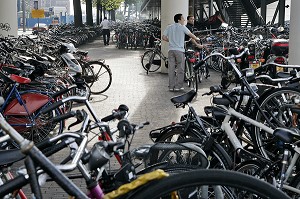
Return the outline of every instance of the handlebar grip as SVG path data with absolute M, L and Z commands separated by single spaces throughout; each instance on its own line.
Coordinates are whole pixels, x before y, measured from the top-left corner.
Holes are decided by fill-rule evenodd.
M 113 114 L 110 115 L 105 117 L 101 119 L 101 121 L 106 122 L 110 121 L 114 119 L 115 119 L 115 115 Z
M 52 110 L 53 110 L 64 104 L 62 101 L 63 100 L 60 100 L 52 104 L 41 110 L 41 114 L 44 114 L 51 111 Z
M 46 157 L 52 155 L 57 152 L 58 152 L 63 149 L 67 147 L 69 145 L 64 141 L 61 142 L 57 144 L 52 147 L 47 148 L 44 150 L 42 150 L 43 153 Z
M 127 111 L 120 111 L 116 112 L 112 114 L 101 119 L 101 121 L 106 122 L 116 119 L 121 119 L 125 116 Z
M 65 114 L 60 115 L 53 118 L 52 117 L 52 121 L 53 123 L 61 121 L 75 116 L 76 114 L 76 112 L 72 111 L 69 112 Z
M 193 67 L 195 69 L 193 70 L 198 70 L 201 66 L 205 64 L 205 61 L 202 60 L 200 61 Z

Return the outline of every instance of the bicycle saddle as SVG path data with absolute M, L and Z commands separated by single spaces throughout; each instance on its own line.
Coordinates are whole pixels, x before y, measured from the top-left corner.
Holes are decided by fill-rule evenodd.
M 88 51 L 81 51 L 79 50 L 75 53 L 81 54 L 79 55 L 87 56 L 88 55 Z
M 300 135 L 298 134 L 294 131 L 286 128 L 281 128 L 279 127 L 274 130 L 273 135 L 281 140 L 286 143 L 292 143 L 297 141 L 300 140 Z
M 18 149 L 14 149 L 10 150 L 1 150 L 0 153 L 0 167 L 3 166 L 9 165 L 22 159 L 25 158 L 25 155 L 21 153 L 22 152 Z
M 22 69 L 29 70 L 34 70 L 35 68 L 35 67 L 31 65 L 20 61 L 16 61 L 15 64 L 16 66 Z
M 22 71 L 22 70 L 18 68 L 8 67 L 4 66 L 3 68 L 2 66 L 2 70 L 7 73 L 10 74 L 14 74 L 19 75 Z
M 173 104 L 186 104 L 192 101 L 195 96 L 198 93 L 194 90 L 192 90 L 182 95 L 176 96 L 170 99 Z

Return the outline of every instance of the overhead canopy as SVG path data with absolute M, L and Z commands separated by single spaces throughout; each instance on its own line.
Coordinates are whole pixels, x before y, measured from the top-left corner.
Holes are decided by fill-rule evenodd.
M 161 0 L 144 0 L 144 1 L 141 7 L 141 11 L 142 13 L 146 11 L 148 8 L 148 10 L 156 7 L 161 7 Z

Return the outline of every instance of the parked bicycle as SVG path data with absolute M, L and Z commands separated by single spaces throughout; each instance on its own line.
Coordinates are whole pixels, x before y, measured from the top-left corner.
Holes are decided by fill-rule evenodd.
M 158 70 L 161 66 L 162 60 L 165 64 L 165 67 L 168 68 L 168 59 L 163 53 L 161 50 L 161 40 L 158 38 L 156 38 L 155 45 L 153 49 L 148 50 L 145 52 L 144 53 L 141 58 L 141 62 L 144 69 L 146 70 L 147 74 L 150 72 L 154 72 Z

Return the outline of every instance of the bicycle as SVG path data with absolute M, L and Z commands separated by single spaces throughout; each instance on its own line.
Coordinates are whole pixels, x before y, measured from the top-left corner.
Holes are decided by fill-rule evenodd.
M 88 52 L 77 51 L 76 54 L 80 56 L 78 60 L 82 67 L 82 77 L 84 78 L 90 89 L 92 94 L 99 94 L 103 93 L 108 90 L 111 85 L 112 81 L 112 73 L 110 68 L 109 65 L 105 64 L 105 60 L 89 60 L 88 53 Z
M 171 98 L 171 102 L 175 105 L 176 108 L 183 108 L 188 105 L 188 113 L 180 118 L 180 122 L 150 131 L 149 135 L 153 142 L 182 142 L 186 141 L 200 144 L 204 151 L 207 155 L 211 162 L 211 167 L 216 168 L 231 169 L 233 164 L 231 157 L 227 154 L 225 150 L 220 144 L 216 142 L 214 138 L 208 130 L 208 129 L 215 130 L 214 121 L 211 117 L 200 117 L 190 103 L 196 95 L 197 93 L 194 89 L 185 94 Z
M 173 196 L 183 198 L 187 195 L 208 195 L 207 191 L 214 190 L 216 198 L 222 198 L 226 195 L 231 195 L 245 196 L 246 193 L 251 195 L 255 194 L 261 196 L 275 198 L 288 198 L 285 194 L 271 186 L 255 178 L 241 174 L 226 171 L 204 170 L 200 170 L 196 172 L 189 172 L 182 175 L 179 174 L 167 177 L 169 175 L 161 171 L 156 171 L 153 173 L 149 173 L 140 177 L 131 183 L 123 185 L 117 190 L 106 195 L 112 198 L 141 198 L 150 190 L 155 191 L 155 194 L 151 193 L 146 197 L 156 198 L 158 194 L 167 196 L 171 191 Z M 69 180 L 49 161 L 43 155 L 35 146 L 29 148 L 28 154 L 33 158 L 34 162 L 39 164 L 56 182 L 66 190 L 68 194 L 77 198 L 87 198 L 87 196 L 83 193 Z M 39 185 L 37 181 L 37 175 L 32 160 L 26 159 L 26 166 L 27 170 L 33 172 L 29 174 L 29 180 L 23 175 L 4 184 L 5 186 L 0 186 L 0 196 L 4 196 L 14 188 L 25 182 L 30 182 L 31 184 L 33 195 L 38 198 L 43 198 L 39 189 Z M 95 145 L 94 146 L 89 157 L 90 168 L 98 168 L 103 166 L 108 160 L 109 156 L 116 148 L 120 146 L 120 142 L 102 142 Z M 86 168 L 78 164 L 81 157 L 86 162 L 85 158 L 77 154 L 83 154 L 84 146 L 88 142 L 85 137 L 80 145 L 71 164 L 63 165 L 59 166 L 60 169 L 69 170 L 79 165 L 83 172 Z M 28 142 L 23 138 L 0 117 L 0 125 L 2 129 L 12 137 L 23 147 L 28 147 Z M 104 195 L 102 190 L 97 183 L 95 184 L 91 181 L 87 181 L 90 192 L 88 196 L 102 199 Z M 79 137 L 75 134 L 70 133 L 60 135 L 60 138 L 51 141 L 57 141 L 64 136 Z M 206 189 L 207 185 L 217 185 L 210 189 Z M 86 115 L 84 124 L 87 124 L 88 116 Z M 157 192 L 158 187 L 164 191 Z M 86 172 L 86 179 L 90 178 Z M 85 132 L 84 127 L 81 132 Z M 43 160 L 48 165 L 43 164 Z M 126 174 L 130 177 L 130 173 Z M 48 146 L 51 143 L 47 142 Z M 250 191 L 250 193 L 246 192 L 244 191 Z
M 162 59 L 164 61 L 166 69 L 167 67 L 168 69 L 168 57 L 165 56 L 161 50 L 161 40 L 158 38 L 157 37 L 155 42 L 154 40 L 155 45 L 154 48 L 149 50 L 145 51 L 141 58 L 141 62 L 144 69 L 146 70 L 147 74 L 150 72 L 154 72 L 158 70 L 161 66 Z
M 40 146 L 51 146 L 51 148 L 44 153 L 50 155 L 70 145 L 71 151 L 71 155 L 61 162 L 63 165 L 56 166 L 64 171 L 68 171 L 72 170 L 77 166 L 82 173 L 86 181 L 90 191 L 89 197 L 100 197 L 99 186 L 91 177 L 88 173 L 94 174 L 91 176 L 97 176 L 97 182 L 101 174 L 103 177 L 101 180 L 103 187 L 106 192 L 111 189 L 111 184 L 105 186 L 104 182 L 108 182 L 111 183 L 113 179 L 101 169 L 107 162 L 112 153 L 116 153 L 116 149 L 114 146 L 122 147 L 125 142 L 103 141 L 97 142 L 89 153 L 83 153 L 87 143 L 87 125 L 89 125 L 89 116 L 83 111 L 84 115 L 80 114 L 77 118 L 84 122 L 79 133 L 65 133 L 51 139 L 46 140 Z M 122 160 L 121 169 L 116 174 L 117 183 L 131 182 L 134 177 L 135 179 L 135 173 L 132 166 L 125 160 L 129 157 L 124 153 Z M 26 178 L 18 177 L 19 178 L 13 179 L 2 186 L 0 186 L 0 198 L 13 190 L 11 186 L 16 189 L 25 185 L 29 181 Z M 143 125 L 132 125 L 122 119 L 118 124 L 118 129 L 120 132 L 120 137 L 126 137 L 126 141 L 129 135 L 138 129 L 143 127 Z M 157 168 L 163 168 L 171 173 L 188 170 L 190 167 L 171 167 L 165 164 L 157 164 L 145 169 L 138 173 L 138 175 L 147 173 Z M 168 148 L 164 148 L 164 154 L 160 156 L 161 161 L 166 161 L 171 152 L 175 148 L 166 147 Z M 208 165 L 208 161 L 201 150 L 197 153 L 200 155 L 200 165 L 204 168 Z M 178 155 L 179 150 L 185 150 L 196 151 L 195 147 L 192 147 L 187 144 L 183 144 L 180 149 L 177 146 L 175 153 Z M 123 115 L 123 110 L 119 113 L 115 113 L 102 119 L 108 121 L 120 116 Z M 54 120 L 62 119 L 62 118 L 66 119 L 74 115 L 71 113 L 67 113 Z M 149 177 L 146 177 L 141 176 L 138 181 L 144 180 L 145 182 L 149 182 Z M 131 184 L 136 184 L 134 181 L 130 184 L 126 185 L 131 191 L 135 192 Z M 85 166 L 81 165 L 88 163 L 89 167 L 93 172 L 87 171 Z M 6 161 L 17 161 L 20 156 L 18 156 Z M 99 126 L 107 129 L 107 124 L 103 123 Z M 66 165 L 64 163 L 72 159 L 73 159 L 71 163 Z M 106 150 L 98 151 L 99 146 Z M 0 138 L 1 143 L 6 138 Z M 196 160 L 198 156 L 194 156 L 193 160 Z M 163 172 L 160 176 L 167 176 Z M 76 143 L 74 142 L 74 138 L 78 139 Z M 38 192 L 38 188 L 36 188 L 34 193 Z M 78 161 L 82 159 L 82 164 Z M 157 177 L 152 177 L 153 179 L 157 179 Z M 57 142 L 60 140 L 64 140 L 61 142 Z M 174 158 L 174 154 L 170 156 Z M 185 154 L 184 158 L 188 158 Z M 36 196 L 40 196 L 39 192 Z M 150 177 L 151 174 L 146 174 Z M 72 179 L 76 177 L 73 175 Z M 122 176 L 120 179 L 118 176 Z M 97 175 L 100 170 L 101 172 Z M 75 125 L 78 121 L 74 123 Z
M 0 75 L 4 82 L 9 85 L 8 89 L 5 94 L 6 98 L 0 109 L 0 111 L 4 116 L 9 123 L 20 133 L 26 138 L 30 139 L 37 143 L 41 141 L 51 134 L 58 134 L 62 133 L 63 127 L 63 121 L 56 123 L 49 123 L 50 119 L 58 115 L 62 114 L 63 109 L 54 109 L 53 111 L 46 114 L 41 113 L 42 110 L 51 104 L 55 102 L 56 98 L 73 89 L 75 87 L 69 87 L 68 89 L 64 89 L 56 93 L 31 89 L 27 89 L 23 91 L 19 91 L 18 88 L 20 84 L 26 84 L 30 83 L 30 79 L 16 75 L 12 74 L 9 76 L 0 71 Z M 10 68 L 3 67 L 2 71 L 3 70 L 10 71 Z

